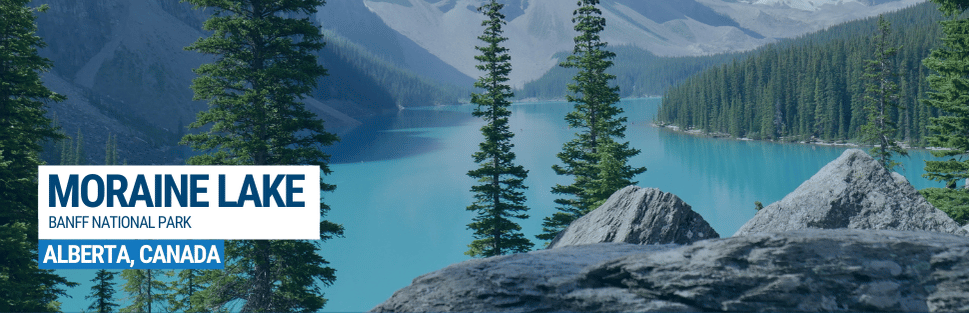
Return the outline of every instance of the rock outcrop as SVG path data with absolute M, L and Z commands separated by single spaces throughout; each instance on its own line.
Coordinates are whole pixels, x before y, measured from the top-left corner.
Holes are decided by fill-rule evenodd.
M 815 175 L 781 200 L 762 209 L 733 235 L 740 236 L 763 232 L 786 231 L 801 229 L 836 229 L 841 228 L 906 230 L 929 231 L 965 235 L 969 234 L 943 212 L 928 203 L 901 175 L 890 173 L 874 159 L 861 150 L 851 149 L 845 151 L 839 158 L 826 165 Z
M 628 186 L 612 194 L 604 204 L 573 222 L 550 243 L 548 249 L 570 246 L 609 242 L 639 244 L 688 244 L 702 239 L 719 238 L 719 234 L 698 214 L 692 210 L 690 206 L 673 194 L 663 192 L 658 189 Z
M 935 232 L 842 229 L 832 230 L 809 229 L 778 233 L 757 233 L 746 236 L 700 241 L 688 246 L 668 245 L 635 245 L 611 243 L 573 246 L 463 262 L 419 277 L 371 311 L 413 312 L 418 311 L 925 311 L 940 312 L 969 310 L 969 238 Z

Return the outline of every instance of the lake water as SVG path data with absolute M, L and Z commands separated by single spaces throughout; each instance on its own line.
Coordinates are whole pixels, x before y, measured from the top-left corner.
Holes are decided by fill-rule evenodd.
M 469 259 L 464 253 L 473 237 L 466 227 L 473 215 L 464 209 L 473 201 L 469 188 L 475 182 L 464 174 L 475 167 L 471 157 L 481 139 L 480 128 L 483 122 L 471 116 L 472 105 L 410 109 L 365 120 L 364 125 L 342 136 L 341 142 L 325 150 L 332 155 L 332 174 L 324 179 L 337 185 L 336 192 L 324 194 L 325 200 L 333 209 L 326 219 L 344 225 L 347 236 L 324 243 L 322 254 L 337 271 L 337 282 L 323 289 L 329 301 L 324 312 L 366 311 L 385 300 L 417 276 Z M 765 206 L 782 198 L 843 152 L 847 148 L 705 138 L 672 132 L 650 126 L 661 100 L 657 98 L 623 100 L 620 104 L 628 117 L 627 140 L 642 153 L 630 160 L 631 165 L 648 167 L 648 171 L 636 178 L 640 187 L 653 187 L 676 194 L 707 220 L 722 237 L 730 236 L 755 213 L 754 202 L 761 201 Z M 569 178 L 555 175 L 550 166 L 559 162 L 555 156 L 565 142 L 572 139 L 574 131 L 568 128 L 563 118 L 573 107 L 564 101 L 513 104 L 511 123 L 518 163 L 530 171 L 526 184 L 530 219 L 519 222 L 529 239 L 540 233 L 542 218 L 555 212 L 551 187 L 556 184 L 569 184 Z M 89 292 L 94 270 L 61 270 L 62 274 L 83 285 L 69 291 L 75 298 L 64 300 L 64 311 L 79 311 L 90 303 L 82 298 Z M 901 171 L 918 189 L 942 186 L 922 178 L 923 159 L 932 158 L 927 151 L 910 151 L 911 157 L 900 159 L 904 166 Z

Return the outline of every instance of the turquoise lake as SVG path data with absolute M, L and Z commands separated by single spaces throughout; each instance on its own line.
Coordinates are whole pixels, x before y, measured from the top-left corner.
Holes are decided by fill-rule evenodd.
M 472 105 L 409 109 L 364 120 L 364 125 L 341 135 L 341 142 L 325 150 L 332 155 L 332 174 L 324 179 L 338 186 L 336 191 L 324 194 L 324 201 L 333 208 L 326 218 L 346 227 L 345 237 L 326 242 L 321 253 L 337 271 L 337 282 L 323 289 L 329 301 L 324 312 L 368 311 L 418 276 L 470 258 L 464 254 L 473 237 L 466 227 L 473 215 L 464 209 L 473 201 L 469 188 L 475 182 L 464 174 L 477 166 L 470 159 L 482 137 L 479 130 L 484 123 L 471 115 Z M 624 99 L 620 104 L 628 119 L 626 139 L 642 153 L 630 160 L 631 165 L 648 167 L 648 171 L 636 177 L 641 187 L 654 187 L 677 195 L 690 205 L 724 237 L 730 236 L 755 214 L 754 201 L 761 201 L 765 206 L 782 198 L 843 152 L 848 147 L 838 147 L 705 138 L 670 131 L 650 126 L 660 104 L 660 98 Z M 554 156 L 575 132 L 564 123 L 564 115 L 573 109 L 565 102 L 535 102 L 513 104 L 511 123 L 518 163 L 530 171 L 526 184 L 530 219 L 519 221 L 529 239 L 540 233 L 542 218 L 555 212 L 551 187 L 557 184 L 569 184 L 569 177 L 556 176 L 550 167 L 559 160 Z M 64 311 L 80 311 L 90 303 L 84 299 L 90 288 L 94 270 L 62 270 L 57 272 L 82 285 L 68 291 L 73 299 L 62 299 Z M 922 178 L 924 159 L 933 158 L 926 150 L 912 150 L 910 158 L 900 158 L 905 169 L 897 169 L 918 189 L 943 186 Z

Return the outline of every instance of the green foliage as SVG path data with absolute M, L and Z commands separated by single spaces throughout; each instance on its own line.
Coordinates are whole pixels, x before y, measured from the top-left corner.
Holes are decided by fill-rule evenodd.
M 936 156 L 949 159 L 944 161 L 926 161 L 924 177 L 950 184 L 969 177 L 969 160 L 965 159 L 969 151 L 969 101 L 969 29 L 969 18 L 955 17 L 941 22 L 943 33 L 942 46 L 932 51 L 930 56 L 923 61 L 926 67 L 936 72 L 926 78 L 932 91 L 927 94 L 927 99 L 923 100 L 925 104 L 940 109 L 944 114 L 930 120 L 933 133 L 928 139 L 929 145 L 946 149 L 931 152 Z M 940 9 L 947 14 L 952 15 L 952 8 L 956 5 L 962 9 L 962 5 L 954 1 L 938 1 L 943 5 Z
M 121 276 L 126 280 L 123 290 L 125 291 L 131 304 L 121 309 L 120 312 L 151 312 L 158 305 L 166 305 L 168 286 L 158 279 L 159 270 L 152 270 L 131 269 L 127 270 L 122 270 Z
M 891 32 L 891 25 L 880 15 L 878 19 L 878 31 L 873 38 L 875 51 L 874 58 L 866 61 L 864 77 L 870 81 L 866 86 L 865 104 L 864 108 L 868 115 L 868 123 L 861 127 L 862 141 L 866 143 L 878 145 L 869 152 L 889 171 L 901 164 L 891 159 L 892 154 L 896 153 L 902 156 L 908 156 L 907 151 L 899 146 L 893 138 L 897 130 L 896 125 L 888 114 L 890 110 L 898 110 L 898 86 L 895 80 L 898 76 L 890 59 L 898 53 L 898 47 L 889 47 L 888 38 Z
M 59 311 L 58 296 L 66 295 L 63 286 L 72 287 L 78 285 L 66 280 L 52 271 L 39 269 L 37 261 L 38 222 L 37 217 L 37 169 L 43 163 L 39 156 L 42 142 L 58 139 L 62 137 L 46 116 L 46 103 L 65 99 L 43 85 L 40 79 L 40 72 L 51 70 L 52 62 L 37 55 L 37 49 L 46 46 L 41 38 L 36 36 L 35 11 L 44 11 L 48 7 L 30 8 L 27 0 L 0 0 L 0 311 Z
M 200 76 L 192 82 L 196 100 L 207 100 L 210 106 L 209 110 L 198 114 L 198 119 L 189 126 L 194 129 L 208 127 L 204 132 L 184 136 L 183 142 L 205 153 L 189 159 L 188 163 L 202 165 L 317 165 L 324 174 L 329 174 L 328 157 L 321 149 L 337 140 L 336 136 L 325 131 L 323 123 L 299 102 L 300 98 L 308 96 L 326 71 L 317 61 L 315 52 L 323 47 L 322 36 L 310 19 L 324 0 L 269 1 L 225 0 L 188 0 L 197 7 L 213 9 L 213 16 L 203 24 L 203 29 L 213 32 L 210 37 L 200 39 L 186 49 L 215 56 L 215 63 L 201 65 L 195 72 Z M 318 311 L 326 303 L 319 285 L 330 285 L 335 279 L 335 272 L 317 252 L 319 241 L 287 241 L 241 240 L 226 242 L 226 263 L 224 272 L 208 280 L 210 284 L 204 294 L 207 309 L 219 309 L 234 301 L 242 301 L 241 311 Z M 323 220 L 320 224 L 321 239 L 325 240 L 343 234 L 342 226 Z M 335 186 L 320 181 L 321 191 L 333 191 Z M 321 217 L 329 210 L 329 206 L 320 203 Z
M 947 16 L 951 16 L 960 14 L 966 10 L 969 6 L 969 1 L 965 0 L 932 0 L 932 2 L 939 4 L 939 10 Z
M 114 276 L 119 272 L 112 272 L 102 269 L 96 272 L 96 276 L 91 281 L 95 283 L 95 285 L 91 287 L 91 294 L 85 297 L 85 299 L 95 299 L 88 308 L 90 310 L 101 313 L 110 312 L 119 305 L 112 300 L 115 293 L 114 284 Z
M 969 224 L 969 192 L 965 189 L 933 188 L 928 188 L 918 191 L 929 203 L 945 213 L 960 225 Z
M 169 310 L 176 312 L 205 312 L 206 310 L 201 292 L 207 285 L 205 278 L 206 271 L 193 269 L 178 270 L 177 277 L 169 283 L 168 289 L 171 291 L 168 295 L 168 302 Z M 166 274 L 169 276 L 176 276 L 173 271 Z
M 106 142 L 105 153 L 105 160 L 104 165 L 119 165 L 118 156 L 117 136 L 109 134 Z
M 335 279 L 335 270 L 327 266 L 327 262 L 317 253 L 319 243 L 302 240 L 234 240 L 226 242 L 226 263 L 224 271 L 206 279 L 211 284 L 202 294 L 205 299 L 206 307 L 213 310 L 223 308 L 233 300 L 242 300 L 246 302 L 239 311 L 265 311 L 256 307 L 259 303 L 254 301 L 264 301 L 271 311 L 290 311 L 311 312 L 310 308 L 322 308 L 327 301 L 322 297 L 321 284 L 330 285 Z M 328 234 L 342 233 L 342 226 L 335 230 L 334 224 L 327 222 L 328 229 L 321 225 L 321 232 Z M 269 281 L 269 286 L 259 286 L 263 281 Z M 323 240 L 330 239 L 334 235 L 325 235 Z M 288 308 L 283 310 L 273 308 Z
M 758 211 L 759 211 L 763 209 L 763 204 L 759 201 L 755 201 L 755 210 Z
M 711 133 L 756 139 L 848 141 L 861 139 L 861 127 L 868 122 L 868 112 L 864 110 L 866 89 L 865 68 L 875 49 L 871 36 L 878 30 L 877 19 L 871 18 L 839 25 L 810 35 L 765 46 L 754 51 L 753 56 L 706 70 L 668 90 L 656 118 L 658 123 L 677 125 L 684 129 L 696 129 Z M 922 78 L 930 72 L 921 62 L 931 48 L 938 46 L 939 16 L 933 4 L 922 4 L 884 16 L 897 29 L 885 37 L 887 41 L 902 46 L 894 56 L 886 57 L 900 75 L 898 82 L 898 107 L 889 106 L 884 114 L 899 129 L 890 135 L 890 140 L 905 141 L 917 146 L 923 146 L 929 133 L 927 122 L 929 117 L 938 116 L 938 111 L 918 101 L 929 88 Z
M 83 165 L 87 164 L 87 156 L 84 150 L 84 139 L 83 134 L 79 129 L 74 137 L 67 136 L 58 143 L 57 148 L 60 152 L 60 161 L 59 165 Z
M 556 199 L 558 212 L 543 220 L 543 233 L 536 237 L 543 240 L 551 240 L 570 223 L 593 209 L 619 188 L 636 183 L 630 180 L 636 175 L 645 172 L 645 167 L 634 168 L 627 165 L 627 160 L 641 151 L 630 147 L 628 142 L 619 144 L 616 140 L 624 138 L 626 117 L 618 117 L 623 111 L 615 105 L 619 100 L 619 88 L 608 86 L 615 76 L 605 72 L 613 63 L 614 53 L 606 50 L 607 43 L 601 40 L 599 34 L 605 29 L 606 23 L 598 6 L 599 0 L 582 0 L 573 14 L 574 28 L 579 34 L 576 38 L 573 53 L 561 66 L 578 70 L 573 83 L 568 85 L 569 94 L 565 98 L 574 104 L 575 111 L 569 113 L 565 118 L 571 128 L 579 129 L 576 138 L 564 144 L 563 151 L 556 155 L 565 166 L 553 165 L 553 170 L 559 175 L 574 176 L 574 182 L 568 186 L 557 185 L 552 188 L 552 192 L 566 197 Z
M 629 165 L 621 157 L 630 150 L 628 141 L 622 144 L 611 141 L 604 141 L 599 144 L 598 149 L 592 156 L 599 161 L 593 165 L 593 175 L 587 190 L 583 193 L 588 195 L 588 201 L 593 201 L 591 205 L 588 207 L 589 211 L 602 205 L 615 192 L 629 185 L 636 184 L 632 180 L 634 176 L 645 170 L 636 169 Z
M 523 213 L 529 209 L 524 205 L 526 198 L 521 190 L 528 188 L 522 184 L 528 173 L 521 165 L 514 164 L 515 154 L 510 150 L 515 146 L 510 142 L 514 135 L 509 129 L 508 122 L 511 111 L 507 109 L 511 103 L 508 99 L 513 96 L 510 86 L 506 85 L 511 68 L 509 50 L 500 44 L 508 39 L 502 36 L 502 27 L 505 23 L 504 16 L 500 11 L 504 5 L 493 0 L 478 9 L 487 17 L 481 24 L 486 27 L 483 34 L 477 37 L 487 45 L 475 47 L 482 53 L 474 58 L 482 64 L 475 66 L 486 74 L 480 77 L 474 86 L 485 90 L 484 94 L 472 93 L 471 102 L 477 105 L 472 115 L 483 118 L 487 123 L 481 130 L 485 140 L 479 144 L 480 151 L 473 153 L 473 160 L 479 164 L 479 168 L 468 172 L 468 176 L 477 179 L 478 185 L 472 186 L 471 191 L 475 193 L 475 202 L 466 209 L 477 214 L 467 228 L 474 230 L 474 240 L 465 254 L 475 257 L 485 257 L 529 251 L 534 244 L 522 234 L 520 225 L 510 220 L 512 218 L 525 219 L 529 216 Z
M 24 222 L 6 223 L 0 224 L 0 311 L 7 312 L 55 312 L 60 311 L 59 304 L 56 300 L 60 296 L 66 295 L 63 286 L 74 287 L 77 283 L 70 282 L 50 270 L 39 270 L 37 263 L 37 235 L 36 223 L 32 227 Z

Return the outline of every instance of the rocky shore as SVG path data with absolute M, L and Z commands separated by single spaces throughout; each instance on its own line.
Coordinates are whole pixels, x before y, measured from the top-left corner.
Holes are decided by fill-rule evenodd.
M 421 276 L 371 311 L 378 312 L 508 311 L 519 312 L 550 311 L 907 311 L 949 312 L 969 310 L 969 225 L 961 226 L 925 201 L 903 177 L 891 174 L 861 150 L 848 150 L 785 198 L 762 209 L 731 238 L 721 238 L 690 206 L 674 195 L 654 189 L 629 186 L 617 192 L 599 208 L 572 223 L 546 250 L 466 261 Z

